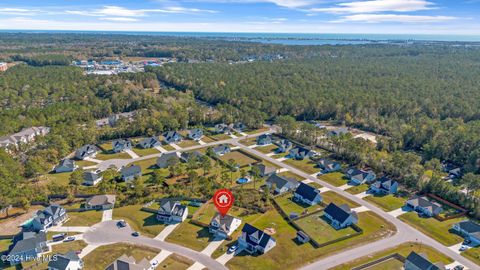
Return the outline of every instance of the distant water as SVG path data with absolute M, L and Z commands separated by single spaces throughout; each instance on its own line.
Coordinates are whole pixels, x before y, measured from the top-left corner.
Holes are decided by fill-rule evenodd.
M 353 44 L 408 42 L 474 42 L 480 42 L 480 35 L 427 35 L 385 34 L 308 34 L 286 33 L 237 33 L 181 32 L 148 32 L 116 31 L 68 31 L 38 30 L 0 30 L 0 33 L 72 33 L 95 34 L 109 34 L 138 35 L 163 36 L 188 37 L 216 39 L 235 41 L 246 41 L 266 43 L 290 45 L 300 45 Z

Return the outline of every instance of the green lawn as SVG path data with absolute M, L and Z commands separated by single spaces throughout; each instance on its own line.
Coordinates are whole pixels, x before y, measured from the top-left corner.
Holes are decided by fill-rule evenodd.
M 73 172 L 65 172 L 63 173 L 50 173 L 45 175 L 45 178 L 48 183 L 54 183 L 63 186 L 68 186 L 70 177 L 72 173 Z
M 364 199 L 377 205 L 386 211 L 391 211 L 400 208 L 405 205 L 405 201 L 408 199 L 397 196 L 390 194 L 388 195 L 382 196 L 376 195 L 372 195 L 364 198 Z
M 350 227 L 348 227 L 343 229 L 337 230 L 327 223 L 327 222 L 323 216 L 323 213 L 324 212 L 308 216 L 295 221 L 295 223 L 301 227 L 303 231 L 307 233 L 314 240 L 319 243 L 323 243 L 354 234 L 357 232 Z
M 75 240 L 77 241 L 68 242 L 52 246 L 52 253 L 61 253 L 63 254 L 68 252 L 69 251 L 80 251 L 88 245 L 82 240 Z
M 165 144 L 163 142 L 161 147 L 167 151 L 174 151 L 175 149 L 174 147 L 168 144 Z
M 166 225 L 157 221 L 155 214 L 143 211 L 141 211 L 142 205 L 130 205 L 113 209 L 113 219 L 116 220 L 123 219 L 135 230 L 146 236 L 153 237 L 157 236 L 166 226 Z
M 215 141 L 219 141 L 231 139 L 231 137 L 229 135 L 225 134 L 217 134 L 209 136 L 210 138 L 211 139 Z
M 449 220 L 443 222 L 439 221 L 434 218 L 425 218 L 419 217 L 416 212 L 410 212 L 399 216 L 398 218 L 407 223 L 411 225 L 420 231 L 433 238 L 443 244 L 449 246 L 462 242 L 463 238 L 455 234 L 448 232 L 454 224 L 466 219 L 467 218 L 462 217 Z
M 100 222 L 102 218 L 102 211 L 97 211 L 91 210 L 93 211 L 75 212 L 68 212 L 69 219 L 68 220 L 64 225 L 65 226 L 91 226 L 95 224 Z
M 302 160 L 288 159 L 284 161 L 283 162 L 299 169 L 309 174 L 313 174 L 319 172 L 319 170 L 320 169 L 316 168 L 316 164 L 311 160 L 308 158 L 306 158 Z
M 175 243 L 195 250 L 200 251 L 204 249 L 213 239 L 212 235 L 209 233 L 208 228 L 205 228 L 189 223 L 189 219 L 187 219 L 174 230 L 166 239 L 167 242 Z
M 240 143 L 246 146 L 249 146 L 256 145 L 257 139 L 255 137 L 251 137 L 251 138 L 244 139 L 240 141 Z
M 437 262 L 441 262 L 447 265 L 454 261 L 450 258 L 427 245 L 415 243 L 405 243 L 395 247 L 378 252 L 372 255 L 366 256 L 344 264 L 331 268 L 331 270 L 349 270 L 353 268 L 353 267 L 357 267 L 380 258 L 396 253 L 401 254 L 404 258 L 408 256 L 410 252 L 414 251 L 418 253 L 422 253 L 426 255 L 429 259 L 431 261 L 435 263 Z M 384 268 L 372 268 L 375 269 L 381 269 L 390 270 Z M 371 268 L 367 268 L 370 270 Z
M 263 127 L 261 128 L 252 130 L 246 131 L 244 133 L 252 135 L 250 134 L 256 134 L 262 132 L 270 130 L 268 129 L 270 128 Z
M 274 150 L 278 149 L 278 146 L 274 145 L 275 144 L 271 144 L 269 145 L 256 147 L 255 150 L 257 150 L 265 154 L 267 154 L 273 152 L 274 152 Z
M 83 258 L 84 264 L 84 269 L 99 270 L 103 270 L 114 261 L 118 258 L 124 254 L 135 258 L 137 262 L 145 258 L 149 260 L 153 259 L 160 251 L 160 250 L 144 246 L 139 246 L 123 243 L 118 243 L 110 245 L 102 246 L 97 248 Z
M 135 147 L 135 148 L 132 149 L 137 155 L 142 156 L 146 156 L 155 154 L 159 154 L 160 153 L 157 149 L 153 148 L 148 148 L 144 149 Z
M 98 146 L 100 147 L 100 148 L 106 151 L 111 151 L 113 149 L 112 142 L 106 142 L 108 143 L 104 143 Z
M 151 158 L 153 159 L 148 159 L 134 162 L 133 164 L 136 165 L 140 166 L 142 171 L 142 174 L 147 174 L 153 171 L 153 170 L 157 170 L 156 163 L 157 158 Z M 161 170 L 163 173 L 164 171 L 164 175 L 168 177 L 169 173 L 168 169 L 158 169 Z
M 178 270 L 184 270 L 189 268 L 194 262 L 184 257 L 182 257 L 176 254 L 171 254 L 171 255 L 167 257 L 164 261 L 161 262 L 157 268 L 159 269 Z
M 331 172 L 333 173 L 324 174 L 320 176 L 318 176 L 319 179 L 329 183 L 337 187 L 340 186 L 347 184 L 347 180 L 344 178 L 344 174 L 340 172 Z
M 120 159 L 131 159 L 131 156 L 128 154 L 124 152 L 116 153 L 103 151 L 103 152 L 98 153 L 95 158 L 96 159 L 101 160 Z
M 98 164 L 96 163 L 91 161 L 83 160 L 75 160 L 75 164 L 81 168 L 92 166 Z
M 195 146 L 200 144 L 196 141 L 192 140 L 184 140 L 176 144 L 182 148 L 190 147 Z
M 361 184 L 363 185 L 352 186 L 352 187 L 345 190 L 347 192 L 351 194 L 358 194 L 368 190 L 369 188 L 369 186 L 365 184 Z
M 201 139 L 201 141 L 205 142 L 206 143 L 207 143 L 213 142 L 216 141 L 211 138 L 207 136 L 203 136 Z
M 475 247 L 477 248 L 471 248 L 466 251 L 462 252 L 461 255 L 467 258 L 468 258 L 478 265 L 480 266 L 480 247 Z
M 241 167 L 247 166 L 256 162 L 258 161 L 246 155 L 239 151 L 233 151 L 231 152 L 226 154 L 220 157 L 220 160 L 227 162 L 231 159 L 235 160 L 236 164 L 237 164 Z
M 304 178 L 296 174 L 289 171 L 287 171 L 285 172 L 279 173 L 279 175 L 290 178 L 295 179 L 298 181 L 303 181 L 304 179 Z
M 11 242 L 12 242 L 11 239 L 1 239 L 0 242 L 0 254 L 7 251 L 9 246 L 10 246 Z
M 404 269 L 403 264 L 404 266 L 404 263 L 396 259 L 393 258 L 388 260 L 372 266 L 367 269 L 370 270 L 402 270 Z
M 322 199 L 323 197 L 323 202 L 328 205 L 331 201 L 332 202 L 339 206 L 343 204 L 346 204 L 351 208 L 359 207 L 360 205 L 332 191 L 329 191 L 321 193 Z
M 303 213 L 309 213 L 322 208 L 320 205 L 316 205 L 312 206 L 306 204 L 300 203 L 298 203 L 292 200 L 293 196 L 287 195 L 289 196 L 283 196 L 275 198 L 275 200 L 282 210 L 288 215 L 290 215 L 290 213 L 295 213 L 299 215 Z

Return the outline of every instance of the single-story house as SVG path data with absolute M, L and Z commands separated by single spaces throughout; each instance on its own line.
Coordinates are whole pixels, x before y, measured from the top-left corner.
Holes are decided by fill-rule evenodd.
M 404 263 L 404 269 L 407 270 L 444 270 L 446 269 L 444 265 L 440 263 L 433 264 L 433 263 L 429 261 L 425 254 L 417 254 L 416 252 L 412 251 L 407 257 Z
M 241 122 L 238 122 L 233 125 L 233 129 L 239 132 L 242 132 L 247 128 L 245 124 Z
M 188 214 L 188 207 L 184 205 L 177 201 L 173 201 L 167 199 L 160 202 L 160 207 L 157 212 L 157 220 L 169 224 L 174 223 L 178 223 L 182 222 L 187 218 Z
M 132 142 L 128 139 L 117 139 L 119 140 L 114 140 L 112 143 L 112 151 L 115 153 L 124 152 L 122 151 L 130 150 L 132 147 Z
M 318 204 L 322 200 L 322 196 L 320 195 L 320 191 L 316 188 L 302 182 L 300 182 L 300 184 L 297 188 L 294 193 L 294 200 L 305 204 L 312 205 Z
M 431 217 L 431 216 L 438 215 L 443 211 L 443 209 L 441 205 L 435 202 L 430 201 L 426 196 L 416 196 L 406 202 L 406 205 L 414 210 L 420 214 L 423 215 Z
M 270 190 L 274 192 L 274 194 L 281 194 L 286 192 L 295 190 L 299 185 L 299 183 L 297 180 L 285 177 L 274 173 L 266 180 L 266 184 Z
M 41 231 L 45 231 L 50 227 L 62 224 L 68 217 L 66 210 L 61 205 L 52 204 L 42 210 L 38 210 L 35 214 L 30 224 L 32 230 L 37 232 Z
M 350 168 L 346 171 L 345 175 L 353 184 L 358 185 L 362 184 L 366 182 L 368 183 L 373 181 L 376 177 L 375 173 L 371 170 L 365 171 L 367 170 L 362 170 L 355 168 Z
M 123 167 L 120 172 L 122 181 L 126 181 L 125 182 L 134 180 L 136 178 L 142 176 L 141 167 L 137 165 L 133 165 L 128 167 Z
M 327 136 L 337 136 L 344 135 L 349 133 L 348 128 L 342 127 L 341 128 L 337 128 L 332 130 L 327 133 Z
M 266 164 L 260 163 L 255 165 L 259 170 L 260 175 L 261 177 L 268 176 L 272 175 L 272 174 L 276 173 L 277 169 L 275 167 L 269 166 L 264 165 Z
M 317 166 L 321 169 L 321 173 L 328 173 L 338 171 L 341 169 L 341 164 L 337 162 L 324 158 L 322 158 L 317 161 Z
M 294 148 L 292 148 L 289 152 L 288 157 L 293 158 L 298 160 L 302 160 L 307 157 L 311 157 L 314 153 L 310 150 L 306 148 L 298 146 Z
M 351 210 L 347 204 L 343 204 L 339 206 L 331 202 L 324 210 L 324 216 L 329 220 L 331 225 L 336 229 L 340 229 L 345 228 L 349 226 L 358 222 L 358 217 L 356 212 Z
M 156 163 L 157 167 L 162 168 L 166 168 L 170 166 L 172 166 L 179 162 L 179 158 L 177 153 L 175 152 L 171 152 L 173 153 L 165 153 L 160 156 L 157 160 Z
M 94 158 L 99 150 L 95 145 L 88 144 L 90 145 L 85 145 L 78 149 L 75 153 L 75 159 L 79 160 L 83 160 L 87 158 Z
M 54 255 L 56 259 L 55 260 L 51 260 L 48 264 L 48 270 L 78 270 L 82 269 L 84 265 L 82 260 L 79 257 L 75 251 L 70 251 L 65 254 L 56 254 Z
M 188 134 L 188 138 L 192 140 L 200 140 L 202 138 L 203 134 L 203 130 L 199 128 L 196 128 L 189 130 Z
M 146 138 L 140 141 L 137 145 L 140 148 L 146 149 L 151 148 L 158 146 L 161 146 L 161 143 L 157 137 L 149 137 L 151 138 Z
M 20 263 L 23 261 L 28 261 L 38 257 L 42 253 L 46 252 L 50 249 L 47 245 L 47 238 L 45 232 L 37 232 L 39 233 L 31 232 L 21 232 L 13 238 L 13 243 L 10 247 L 8 254 L 10 257 L 9 261 L 12 266 Z
M 397 193 L 398 187 L 398 182 L 389 178 L 385 176 L 383 176 L 370 185 L 370 189 L 373 193 L 380 194 L 393 194 Z
M 115 204 L 115 195 L 96 195 L 87 199 L 85 204 L 85 208 L 89 210 L 102 210 L 113 209 L 113 208 Z
M 151 265 L 149 261 L 145 258 L 143 258 L 140 262 L 136 262 L 136 260 L 134 257 L 128 256 L 124 254 L 107 267 L 105 270 L 147 270 L 151 269 Z
M 223 216 L 219 213 L 215 213 L 215 214 L 211 221 L 209 225 L 209 232 L 213 234 L 218 237 L 226 238 L 229 236 L 241 225 L 242 221 L 239 219 L 235 217 L 228 215 Z
M 183 139 L 181 135 L 181 134 L 176 131 L 170 131 L 163 134 L 164 138 L 164 139 L 167 144 L 173 143 L 177 143 L 181 141 Z
M 476 246 L 480 246 L 480 224 L 474 222 L 469 220 L 465 220 L 460 222 L 453 225 L 452 229 L 465 238 L 465 240 L 470 241 L 469 245 L 476 247 Z
M 276 241 L 273 237 L 251 225 L 247 223 L 243 226 L 241 235 L 238 239 L 238 243 L 240 247 L 244 248 L 244 250 L 251 254 L 258 252 L 262 254 L 266 253 L 276 246 Z
M 284 139 L 280 140 L 275 144 L 278 146 L 277 151 L 279 153 L 285 153 L 289 151 L 293 146 L 293 143 L 291 141 Z
M 75 161 L 70 159 L 62 159 L 59 164 L 56 166 L 55 167 L 53 171 L 56 173 L 71 172 L 72 172 L 79 168 L 78 167 L 75 163 Z
M 203 154 L 197 151 L 192 151 L 194 152 L 183 152 L 180 157 L 180 160 L 183 162 L 189 162 L 191 160 L 197 161 L 198 163 L 203 156 Z
M 267 145 L 272 144 L 273 140 L 271 135 L 269 134 L 263 134 L 257 137 L 257 145 Z
M 97 171 L 88 171 L 84 173 L 83 178 L 84 178 L 83 185 L 90 186 L 94 186 L 104 179 L 101 173 Z
M 224 133 L 229 133 L 230 131 L 230 127 L 227 125 L 223 123 L 215 125 L 215 133 L 219 134 Z
M 223 145 L 219 145 L 213 148 L 214 155 L 215 154 L 221 156 L 227 153 L 231 152 L 231 150 L 229 146 L 225 144 L 221 144 Z

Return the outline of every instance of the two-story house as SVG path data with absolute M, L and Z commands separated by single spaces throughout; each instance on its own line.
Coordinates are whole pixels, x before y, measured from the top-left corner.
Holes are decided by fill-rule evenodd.
M 210 222 L 209 227 L 209 232 L 213 234 L 217 237 L 223 238 L 227 238 L 229 236 L 241 225 L 242 221 L 239 219 L 235 217 L 228 215 L 223 216 L 221 215 L 222 214 L 216 213 Z
M 251 225 L 247 223 L 243 226 L 241 235 L 238 239 L 238 243 L 240 247 L 244 248 L 245 251 L 251 254 L 258 252 L 262 254 L 266 253 L 276 246 L 276 241 L 273 237 Z
M 168 200 L 164 200 L 160 202 L 160 207 L 157 212 L 157 220 L 158 220 L 167 224 L 178 223 L 182 222 L 187 218 L 188 214 L 188 210 L 187 206 L 183 205 L 180 202 L 176 201 Z

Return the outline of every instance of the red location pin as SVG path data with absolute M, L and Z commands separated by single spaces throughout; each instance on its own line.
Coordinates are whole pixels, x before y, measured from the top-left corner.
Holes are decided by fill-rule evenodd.
M 233 204 L 234 200 L 234 197 L 230 190 L 226 189 L 221 189 L 216 191 L 213 197 L 213 201 L 215 206 L 221 215 L 222 217 L 226 215 Z

